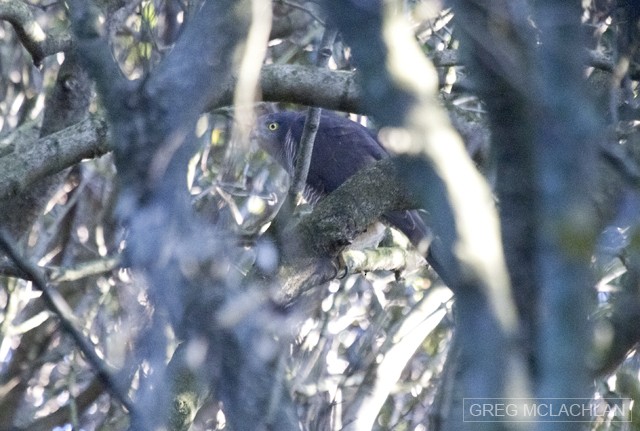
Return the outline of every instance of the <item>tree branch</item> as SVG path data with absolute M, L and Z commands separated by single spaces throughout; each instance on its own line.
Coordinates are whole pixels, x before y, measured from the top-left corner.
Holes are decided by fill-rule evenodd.
M 311 213 L 285 229 L 284 235 L 288 240 L 285 245 L 278 277 L 283 285 L 277 301 L 288 302 L 310 288 L 335 278 L 338 270 L 334 262 L 340 252 L 384 213 L 389 211 L 422 208 L 431 214 L 448 214 L 442 217 L 436 216 L 434 221 L 439 226 L 450 221 L 451 210 L 444 196 L 444 185 L 428 163 L 419 157 L 402 156 L 379 161 L 364 168 L 319 202 Z M 429 250 L 435 260 L 446 261 L 452 259 L 444 248 L 438 246 Z M 449 270 L 445 275 L 450 282 L 461 283 L 456 271 Z M 432 197 L 425 201 L 422 189 L 428 190 Z M 405 177 L 404 172 L 415 172 L 410 181 Z M 419 188 L 410 187 L 407 183 L 420 184 Z
M 103 118 L 96 116 L 92 116 L 84 121 L 53 134 L 40 139 L 34 143 L 16 143 L 12 154 L 0 158 L 0 200 L 18 196 L 25 192 L 28 188 L 38 180 L 47 176 L 58 172 L 87 158 L 92 158 L 106 153 L 109 149 L 107 141 L 107 124 Z
M 21 271 L 28 275 L 35 286 L 42 292 L 43 298 L 48 307 L 59 319 L 62 327 L 65 331 L 74 341 L 79 349 L 91 364 L 95 372 L 107 389 L 132 415 L 136 415 L 136 409 L 127 394 L 127 390 L 121 386 L 102 359 L 98 355 L 91 344 L 73 324 L 69 307 L 59 294 L 52 290 L 38 268 L 20 255 L 13 242 L 4 232 L 0 229 L 0 246 L 15 263 Z
M 21 149 L 13 154 L 0 157 L 0 199 L 22 191 L 39 179 L 73 165 L 84 159 L 102 155 L 109 151 L 108 143 L 106 139 L 107 129 L 105 120 L 99 114 L 71 128 L 65 129 L 57 134 L 40 140 L 36 143 L 13 143 L 13 146 L 19 145 Z M 357 75 L 353 72 L 335 71 L 304 66 L 288 65 L 267 65 L 262 67 L 261 84 L 264 100 L 272 102 L 286 102 L 317 106 L 327 109 L 364 114 Z M 232 101 L 232 79 L 221 89 L 221 96 L 215 98 L 215 102 L 208 105 L 206 109 L 214 109 Z
M 443 287 L 436 287 L 431 289 L 416 306 L 388 336 L 387 340 L 393 340 L 376 353 L 383 358 L 369 369 L 361 385 L 358 386 L 356 395 L 352 397 L 353 403 L 346 406 L 343 421 L 345 425 L 342 430 L 346 431 L 367 430 L 374 429 L 376 419 L 385 402 L 397 383 L 406 365 L 410 360 L 429 334 L 434 330 L 446 315 L 446 310 L 443 304 L 450 300 L 452 296 L 451 292 Z
M 399 271 L 408 268 L 416 268 L 424 265 L 424 259 L 420 257 L 414 252 L 398 246 L 386 247 L 367 248 L 362 250 L 354 249 L 349 249 L 342 252 L 341 256 L 344 260 L 345 269 L 347 274 L 359 274 L 374 271 L 378 271 L 382 270 L 389 271 Z
M 537 272 L 532 254 L 536 247 L 534 233 L 536 220 L 533 195 L 534 157 L 530 127 L 533 113 L 527 99 L 527 83 L 531 77 L 524 72 L 532 68 L 534 39 L 525 2 L 520 1 L 516 7 L 510 7 L 512 0 L 491 2 L 483 10 L 463 1 L 453 3 L 461 31 L 461 59 L 469 65 L 470 73 L 479 97 L 486 104 L 491 135 L 491 143 L 496 169 L 496 183 L 495 188 L 500 204 L 501 230 L 512 287 L 524 339 L 530 341 L 522 343 L 522 349 L 528 359 L 529 371 L 533 371 L 536 362 L 533 349 L 537 326 L 534 321 L 539 311 L 536 306 L 538 293 Z M 507 17 L 502 32 L 491 32 L 492 19 L 498 16 Z M 502 67 L 494 60 L 505 53 L 514 53 L 510 67 Z
M 498 397 L 504 395 L 509 380 L 516 377 L 520 359 L 510 347 L 518 329 L 500 237 L 498 217 L 488 185 L 472 165 L 459 138 L 452 129 L 435 99 L 438 83 L 436 73 L 426 60 L 399 16 L 393 13 L 389 2 L 360 3 L 325 0 L 325 9 L 351 47 L 363 77 L 363 99 L 371 112 L 382 125 L 406 128 L 391 131 L 389 139 L 401 143 L 402 150 L 423 156 L 444 186 L 444 190 L 431 190 L 421 177 L 430 173 L 422 167 L 414 166 L 403 171 L 405 186 L 420 194 L 420 206 L 429 208 L 433 198 L 446 200 L 445 211 L 430 212 L 436 240 L 431 249 L 445 255 L 440 271 L 445 282 L 455 292 L 458 311 L 458 324 L 463 346 L 462 359 L 469 367 L 465 374 L 461 391 L 468 397 Z
M 290 205 L 296 205 L 302 199 L 309 170 L 315 138 L 320 121 L 321 112 L 321 108 L 310 106 L 307 111 L 300 143 L 298 149 L 296 163 L 294 169 L 294 173 L 289 193 L 289 201 Z M 332 48 L 337 32 L 334 28 L 326 28 L 322 40 L 317 53 L 317 64 L 318 69 L 324 69 L 328 63 L 332 53 Z
M 87 117 L 91 95 L 91 83 L 88 76 L 81 67 L 73 50 L 69 50 L 66 54 L 63 64 L 59 68 L 55 84 L 48 92 L 45 101 L 45 106 L 39 136 L 42 138 L 79 122 Z M 21 238 L 41 213 L 54 190 L 64 182 L 66 175 L 62 172 L 57 175 L 47 175 L 38 169 L 33 169 L 26 162 L 11 166 L 19 169 L 22 174 L 26 164 L 27 170 L 25 174 L 15 178 L 19 181 L 28 180 L 29 176 L 33 175 L 31 184 L 24 188 L 18 196 L 9 197 L 4 200 L 4 210 L 0 215 L 0 222 L 14 237 Z M 40 153 L 46 149 L 46 142 L 37 141 L 30 143 L 32 147 L 22 147 L 14 145 L 15 153 L 19 158 L 24 156 L 23 152 L 33 153 L 35 163 L 40 163 L 46 160 L 55 163 L 59 161 L 45 157 Z M 63 170 L 59 164 L 55 169 Z M 61 165 L 68 164 L 66 160 Z M 5 171 L 0 176 L 9 172 Z
M 126 97 L 131 95 L 135 83 L 127 81 L 112 55 L 106 35 L 102 35 L 97 23 L 97 11 L 92 1 L 80 0 L 69 0 L 69 16 L 76 39 L 79 58 L 95 82 L 104 104 L 108 107 L 118 106 L 119 109 L 106 109 L 107 114 L 112 122 L 129 120 L 130 109 L 127 109 L 127 104 L 132 102 Z
M 588 397 L 591 377 L 585 353 L 590 350 L 592 334 L 588 317 L 591 303 L 588 286 L 593 286 L 590 270 L 590 261 L 595 243 L 597 222 L 588 196 L 597 137 L 602 136 L 594 106 L 584 86 L 583 75 L 584 53 L 582 49 L 584 43 L 580 20 L 582 12 L 580 4 L 555 0 L 543 0 L 533 4 L 533 15 L 540 33 L 541 49 L 536 52 L 536 67 L 532 70 L 544 85 L 529 87 L 534 90 L 529 99 L 536 116 L 530 131 L 534 135 L 535 168 L 535 197 L 537 204 L 537 247 L 535 258 L 540 280 L 540 337 L 538 341 L 540 366 L 538 397 Z M 573 424 L 573 429 L 579 429 L 579 424 Z
M 260 77 L 260 84 L 263 100 L 275 102 L 280 101 L 312 106 L 318 106 L 334 110 L 349 112 L 361 112 L 357 102 L 359 98 L 360 92 L 355 72 L 336 71 L 314 67 L 295 65 L 263 65 Z M 205 109 L 210 110 L 229 105 L 233 99 L 233 91 L 237 79 L 233 76 L 227 79 L 219 95 L 210 102 Z
M 215 238 L 211 228 L 198 223 L 191 209 L 186 184 L 188 161 L 193 155 L 192 136 L 196 121 L 206 106 L 216 100 L 235 67 L 237 49 L 246 33 L 250 8 L 247 1 L 205 1 L 183 29 L 171 53 L 143 80 L 112 89 L 109 74 L 99 70 L 106 58 L 89 59 L 88 68 L 95 78 L 107 111 L 113 137 L 115 161 L 121 186 L 117 213 L 127 225 L 129 233 L 125 255 L 128 265 L 147 279 L 149 295 L 155 306 L 152 324 L 144 339 L 139 339 L 138 358 L 147 361 L 153 371 L 138 389 L 136 405 L 143 417 L 132 418 L 131 429 L 149 429 L 167 426 L 172 402 L 184 403 L 183 395 L 193 399 L 189 385 L 162 390 L 166 380 L 175 381 L 175 373 L 188 366 L 225 404 L 225 414 L 232 428 L 240 430 L 274 426 L 273 429 L 292 430 L 298 427 L 291 401 L 282 396 L 272 417 L 268 412 L 271 389 L 280 383 L 272 371 L 269 354 L 255 355 L 254 347 L 266 337 L 265 329 L 251 316 L 225 328 L 216 320 L 217 314 L 238 286 L 227 286 L 230 261 L 240 252 L 219 238 Z M 203 363 L 194 368 L 188 363 L 166 370 L 167 323 L 171 323 L 178 339 L 204 339 L 206 356 Z M 76 0 L 72 3 L 76 34 L 83 52 L 93 48 L 98 41 L 85 14 L 83 0 Z M 189 412 L 180 410 L 173 417 L 180 423 L 189 418 Z
M 0 20 L 4 20 L 10 22 L 17 34 L 20 41 L 31 56 L 36 67 L 39 67 L 43 59 L 48 56 L 70 49 L 72 43 L 71 36 L 67 33 L 63 33 L 58 35 L 48 34 L 44 32 L 35 19 L 28 5 L 21 1 L 0 0 Z
M 43 269 L 53 282 L 57 283 L 80 280 L 93 275 L 103 274 L 113 270 L 120 266 L 120 256 L 106 257 L 72 266 L 59 267 L 55 266 L 46 266 Z M 7 259 L 0 257 L 0 275 L 25 279 L 30 280 L 29 275 L 23 272 L 12 262 Z

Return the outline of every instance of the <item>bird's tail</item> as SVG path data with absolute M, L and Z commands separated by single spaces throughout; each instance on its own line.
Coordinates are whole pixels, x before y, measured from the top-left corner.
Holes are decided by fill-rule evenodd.
M 424 256 L 428 248 L 432 238 L 432 234 L 430 230 L 423 221 L 419 213 L 415 209 L 410 211 L 394 211 L 383 214 L 384 219 L 394 227 L 401 231 L 419 251 Z
M 444 257 L 447 256 L 442 245 L 437 239 L 435 240 L 431 231 L 424 222 L 418 211 L 413 210 L 409 211 L 395 211 L 386 213 L 382 216 L 386 221 L 399 230 L 405 235 L 441 278 L 445 285 L 451 288 L 457 286 L 457 278 L 455 270 L 455 264 Z

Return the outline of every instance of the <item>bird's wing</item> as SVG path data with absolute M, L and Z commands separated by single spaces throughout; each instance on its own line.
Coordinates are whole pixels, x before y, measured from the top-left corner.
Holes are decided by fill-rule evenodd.
M 355 150 L 360 154 L 374 160 L 379 160 L 389 157 L 389 153 L 386 150 L 379 142 L 371 130 L 360 124 L 343 117 L 338 116 L 334 114 L 327 113 L 322 118 L 321 123 L 327 134 L 342 145 L 349 146 Z
M 336 189 L 350 177 L 364 167 L 378 160 L 388 157 L 388 153 L 384 149 L 365 127 L 346 118 L 325 112 L 321 118 L 321 122 L 315 140 L 311 166 L 308 177 L 308 181 L 314 188 L 323 190 L 327 194 Z

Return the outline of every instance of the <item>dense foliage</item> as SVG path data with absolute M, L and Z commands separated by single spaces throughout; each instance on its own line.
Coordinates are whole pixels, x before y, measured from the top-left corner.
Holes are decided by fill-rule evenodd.
M 514 429 L 510 421 L 465 423 L 463 398 L 587 398 L 600 405 L 620 403 L 628 410 L 567 423 L 537 423 L 538 428 L 637 429 L 640 403 L 640 364 L 634 348 L 640 339 L 638 220 L 640 214 L 638 112 L 640 6 L 632 1 L 440 1 L 162 0 L 0 1 L 0 430 L 206 430 L 363 430 Z M 397 157 L 366 169 L 313 208 L 298 204 L 289 176 L 248 137 L 255 115 L 308 106 L 337 111 L 371 128 Z M 389 209 L 421 208 L 435 236 L 430 250 L 444 268 L 432 268 L 398 231 L 372 222 Z

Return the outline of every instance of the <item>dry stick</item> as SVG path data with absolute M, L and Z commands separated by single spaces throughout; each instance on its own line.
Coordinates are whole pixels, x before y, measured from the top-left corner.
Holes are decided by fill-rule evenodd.
M 108 369 L 105 363 L 98 355 L 93 347 L 80 331 L 78 331 L 72 322 L 67 311 L 68 306 L 56 291 L 51 289 L 40 269 L 22 256 L 15 247 L 15 243 L 4 230 L 0 228 L 0 246 L 14 262 L 18 269 L 27 275 L 37 289 L 41 291 L 46 305 L 59 319 L 62 327 L 71 337 L 92 366 L 98 377 L 108 390 L 132 415 L 136 414 L 133 403 Z
M 309 107 L 307 113 L 300 144 L 298 149 L 297 156 L 292 184 L 290 191 L 290 200 L 292 207 L 298 204 L 302 199 L 309 170 L 315 137 L 319 126 L 321 109 L 316 107 Z M 324 33 L 318 53 L 317 64 L 318 68 L 323 68 L 327 65 L 332 54 L 332 47 L 338 31 L 334 28 L 327 28 Z

